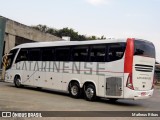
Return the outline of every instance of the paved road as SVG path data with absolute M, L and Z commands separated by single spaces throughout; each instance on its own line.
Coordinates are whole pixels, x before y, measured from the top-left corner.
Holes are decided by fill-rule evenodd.
M 15 85 L 8 83 L 0 82 L 0 110 L 11 111 L 159 111 L 160 109 L 160 88 L 157 87 L 154 92 L 154 96 L 149 99 L 143 100 L 119 100 L 115 103 L 109 103 L 108 100 L 100 100 L 96 102 L 90 102 L 83 99 L 76 99 L 70 98 L 68 94 L 62 93 L 46 90 L 38 90 L 35 88 L 28 87 L 22 88 L 17 88 L 13 86 Z M 143 118 L 137 118 L 140 119 L 145 119 Z M 154 118 L 149 118 L 152 119 L 156 119 Z M 127 117 L 126 120 L 128 120 Z

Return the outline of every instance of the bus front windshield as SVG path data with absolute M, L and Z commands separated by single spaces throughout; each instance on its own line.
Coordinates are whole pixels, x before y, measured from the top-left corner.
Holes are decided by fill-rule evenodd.
M 7 64 L 8 64 L 6 68 L 6 69 L 10 69 L 12 65 L 13 61 L 18 49 L 13 49 L 15 50 L 11 50 L 8 56 L 8 60 L 7 58 L 8 62 Z

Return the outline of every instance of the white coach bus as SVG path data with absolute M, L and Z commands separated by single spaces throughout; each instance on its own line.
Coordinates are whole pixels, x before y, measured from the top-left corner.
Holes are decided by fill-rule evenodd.
M 96 99 L 96 97 L 100 97 L 107 98 L 114 101 L 121 98 L 128 99 L 144 99 L 148 98 L 152 96 L 154 90 L 153 85 L 155 62 L 155 48 L 153 44 L 149 41 L 132 38 L 126 39 L 113 39 L 103 40 L 81 41 L 68 41 L 46 42 L 42 42 L 30 43 L 19 45 L 12 49 L 8 55 L 9 64 L 6 71 L 5 77 L 5 81 L 14 83 L 16 87 L 20 87 L 26 85 L 38 87 L 43 88 L 47 88 L 56 90 L 69 92 L 70 95 L 75 98 L 79 98 L 83 93 L 87 100 L 91 101 Z

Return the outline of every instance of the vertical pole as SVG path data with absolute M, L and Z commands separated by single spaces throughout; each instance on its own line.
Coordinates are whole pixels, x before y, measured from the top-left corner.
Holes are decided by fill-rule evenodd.
M 5 74 L 7 61 L 7 56 L 5 54 L 2 59 L 3 64 L 2 73 L 2 78 L 0 79 L 5 80 Z
M 1 80 L 3 80 L 4 82 L 5 78 L 5 67 L 3 67 L 2 72 Z
M 2 58 L 3 54 L 4 42 L 5 29 L 6 25 L 6 19 L 0 16 L 0 70 L 2 67 Z M 2 79 L 4 79 L 4 76 L 5 72 L 6 71 L 2 70 Z

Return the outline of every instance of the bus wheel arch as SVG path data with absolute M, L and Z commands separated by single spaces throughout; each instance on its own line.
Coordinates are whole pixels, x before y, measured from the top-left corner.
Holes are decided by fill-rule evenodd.
M 91 101 L 95 101 L 97 97 L 96 94 L 96 87 L 94 83 L 89 81 L 87 82 L 85 82 L 83 86 L 83 88 L 86 100 Z
M 21 80 L 21 78 L 19 74 L 16 74 L 14 78 L 14 83 L 17 88 L 18 88 L 22 87 Z
M 68 89 L 70 96 L 74 98 L 80 98 L 81 94 L 81 90 L 82 91 L 80 87 L 80 83 L 76 80 L 71 80 L 69 84 Z

